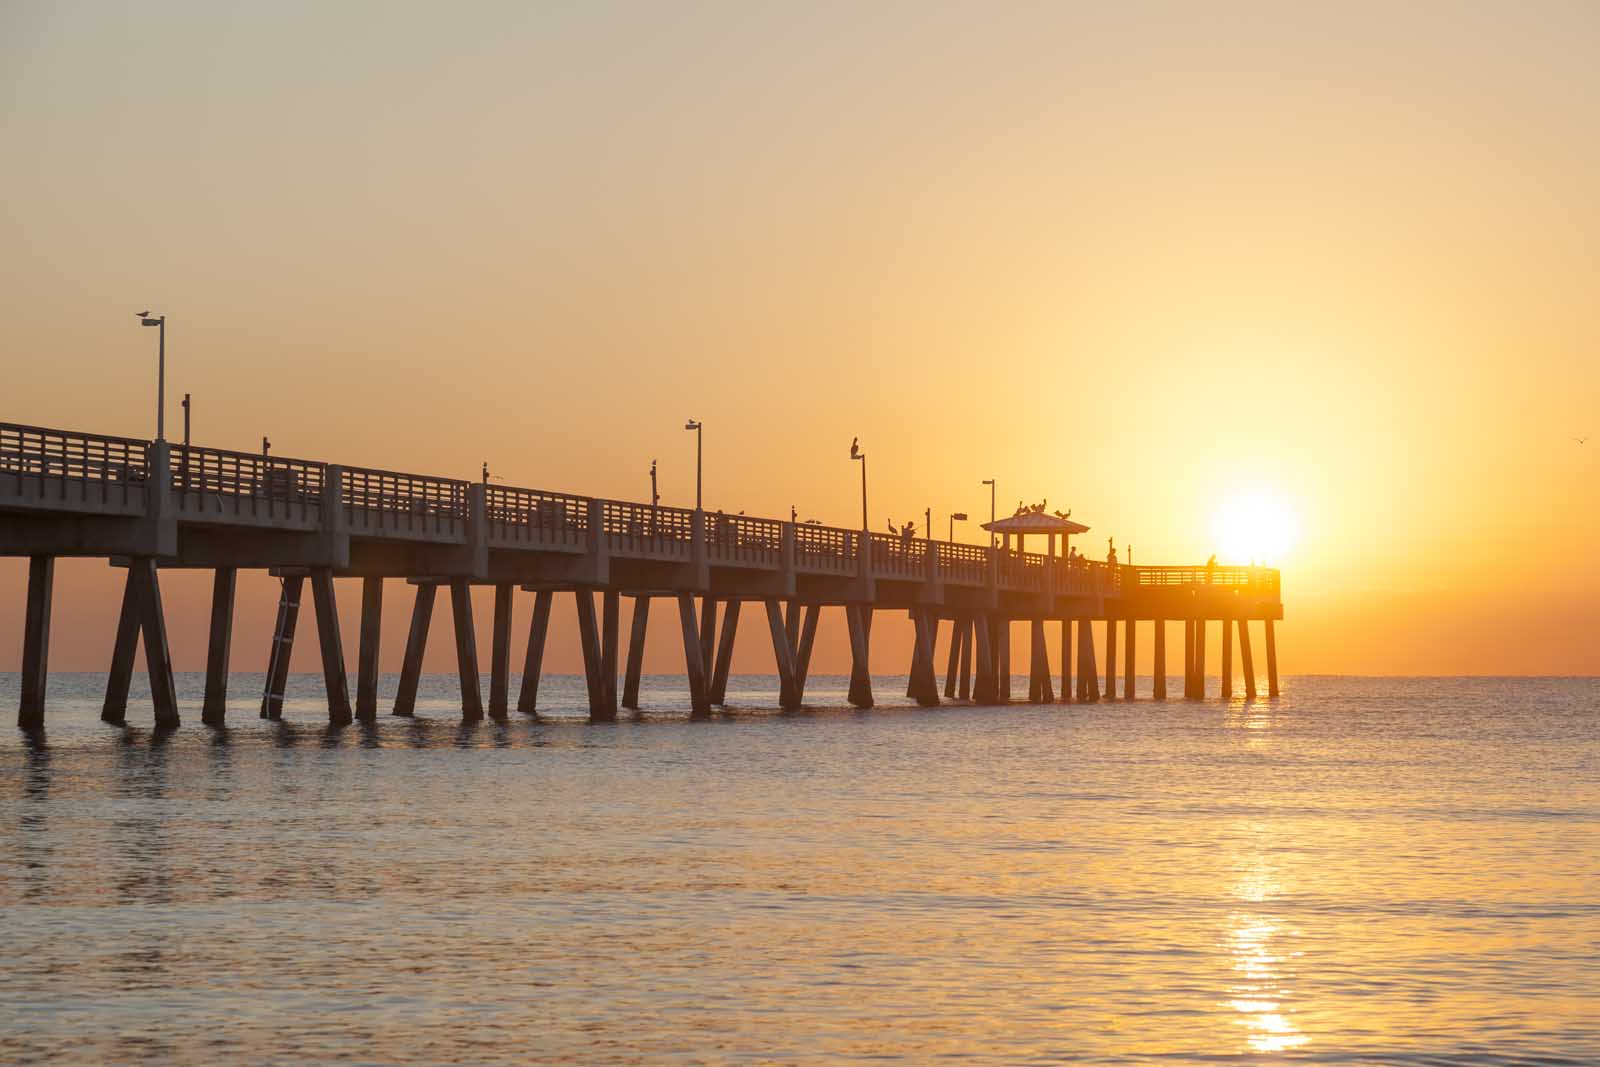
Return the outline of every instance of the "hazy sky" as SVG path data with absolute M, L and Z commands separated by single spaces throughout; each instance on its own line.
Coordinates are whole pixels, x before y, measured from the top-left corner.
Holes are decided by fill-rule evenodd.
M 693 502 L 691 416 L 705 419 L 707 506 L 854 524 L 859 508 L 851 436 L 872 454 L 873 526 L 989 508 L 981 478 L 998 477 L 1002 511 L 1042 497 L 1134 551 L 1138 562 L 1197 562 L 1212 552 L 1215 509 L 1233 492 L 1264 491 L 1294 509 L 1301 535 L 1285 559 L 1284 669 L 1291 673 L 1593 673 L 1600 670 L 1600 566 L 1594 551 L 1600 460 L 1600 7 L 1585 3 L 948 5 L 126 4 L 0 2 L 0 419 L 141 436 L 153 435 L 154 339 L 130 314 L 147 306 L 169 315 L 170 394 L 194 393 L 197 442 L 335 460 L 473 478 L 484 459 L 510 483 L 645 499 L 649 461 L 659 457 L 666 502 Z M 102 670 L 114 625 L 112 576 L 102 561 L 60 566 L 52 665 Z M 202 666 L 207 581 L 170 575 L 168 616 L 180 669 Z M 256 670 L 265 657 L 273 587 L 259 575 L 242 582 L 235 667 Z M 0 562 L 0 669 L 19 658 L 24 563 Z M 569 605 L 552 635 L 552 670 L 576 665 Z M 406 604 L 391 588 L 384 661 L 398 663 Z M 665 621 L 653 628 L 650 667 L 682 669 Z M 771 651 L 750 626 L 735 667 L 770 670 Z M 818 671 L 847 661 L 838 620 L 827 621 Z M 451 661 L 446 625 L 431 649 L 441 669 Z M 295 666 L 316 669 L 309 640 Z

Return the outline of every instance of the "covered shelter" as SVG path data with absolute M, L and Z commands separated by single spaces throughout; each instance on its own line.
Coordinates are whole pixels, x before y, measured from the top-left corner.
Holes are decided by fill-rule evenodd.
M 1046 512 L 1043 505 L 1021 509 L 1014 515 L 983 524 L 982 529 L 1002 536 L 1002 547 L 1011 548 L 1011 537 L 1016 537 L 1016 551 L 1025 551 L 1025 537 L 1029 535 L 1042 535 L 1046 537 L 1046 555 L 1055 555 L 1056 537 L 1061 538 L 1061 553 L 1064 557 L 1068 551 L 1068 539 L 1071 535 L 1086 532 L 1091 528 L 1072 520 L 1063 514 Z

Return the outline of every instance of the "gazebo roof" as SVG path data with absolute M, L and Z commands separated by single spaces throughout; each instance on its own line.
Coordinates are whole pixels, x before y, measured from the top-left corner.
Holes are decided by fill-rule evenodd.
M 1047 534 L 1053 533 L 1074 534 L 1087 532 L 1090 527 L 1054 514 L 1029 510 L 982 525 L 983 530 L 994 533 Z

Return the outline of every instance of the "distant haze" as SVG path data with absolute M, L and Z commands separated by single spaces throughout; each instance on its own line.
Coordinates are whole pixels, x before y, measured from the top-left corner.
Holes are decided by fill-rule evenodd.
M 1267 492 L 1292 508 L 1299 536 L 1283 560 L 1285 673 L 1599 673 L 1600 396 L 1600 7 L 1590 4 L 695 5 L 8 3 L 0 8 L 0 420 L 141 436 L 154 435 L 155 337 L 132 313 L 170 315 L 168 434 L 180 435 L 182 393 L 194 393 L 197 442 L 299 456 L 473 478 L 484 459 L 507 483 L 648 500 L 650 459 L 659 458 L 664 503 L 693 504 L 694 453 L 685 418 L 705 420 L 707 507 L 854 526 L 860 509 L 852 436 L 870 453 L 873 528 L 967 511 L 957 537 L 978 542 L 994 476 L 1002 512 L 1043 498 L 1093 527 L 1082 544 L 1100 558 L 1111 535 L 1141 563 L 1204 561 L 1224 498 Z M 116 576 L 99 560 L 59 566 L 51 666 L 103 670 L 115 624 Z M 203 664 L 208 577 L 164 574 L 178 669 Z M 258 670 L 265 658 L 275 587 L 254 574 L 241 581 L 233 665 Z M 0 670 L 17 667 L 25 563 L 0 559 Z M 652 629 L 647 670 L 681 671 L 682 650 L 665 611 Z M 570 602 L 559 604 L 547 667 L 578 668 Z M 399 664 L 408 590 L 389 584 L 384 667 Z M 734 669 L 770 671 L 771 645 L 749 615 Z M 842 623 L 827 619 L 813 671 L 847 667 Z M 903 668 L 909 644 L 895 623 L 873 653 L 879 669 Z M 429 666 L 452 666 L 448 621 L 436 625 Z M 295 666 L 316 669 L 309 638 Z

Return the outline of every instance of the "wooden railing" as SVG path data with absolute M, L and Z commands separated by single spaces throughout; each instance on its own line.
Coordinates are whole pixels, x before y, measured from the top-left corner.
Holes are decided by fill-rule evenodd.
M 871 567 L 873 574 L 882 577 L 920 579 L 926 576 L 927 541 L 891 534 L 871 534 Z
M 575 547 L 585 543 L 588 527 L 589 498 L 492 484 L 485 487 L 485 507 L 491 540 L 526 545 Z
M 1213 586 L 1241 588 L 1271 595 L 1277 595 L 1280 581 L 1280 572 L 1274 568 L 1227 566 L 1170 567 L 1152 567 L 1138 566 L 1120 568 L 1125 581 L 1136 587 Z
M 466 537 L 469 483 L 464 481 L 370 468 L 346 467 L 342 469 L 341 496 L 350 532 L 381 538 L 419 537 L 459 542 Z
M 602 502 L 602 532 L 607 537 L 610 550 L 624 554 L 663 554 L 673 558 L 688 559 L 692 553 L 693 531 L 693 511 L 689 509 L 666 507 L 607 500 Z
M 795 525 L 795 564 L 798 569 L 836 574 L 853 574 L 857 572 L 859 547 L 861 536 L 860 532 L 808 523 Z
M 944 581 L 967 585 L 986 585 L 989 578 L 989 551 L 986 547 L 948 542 L 939 542 L 936 547 L 939 554 L 939 572 Z
M 1142 589 L 1217 587 L 1276 598 L 1281 588 L 1279 571 L 1260 567 L 1210 566 L 1171 567 L 1123 566 L 883 534 L 869 534 L 870 573 L 887 579 L 927 580 L 929 553 L 935 553 L 939 578 L 956 584 L 987 585 L 993 573 L 1001 590 L 1078 595 L 1132 594 Z M 590 510 L 598 502 L 603 534 L 612 552 L 688 560 L 694 552 L 695 513 L 689 510 L 486 484 L 483 499 L 489 538 L 512 546 L 581 548 L 590 536 Z M 12 476 L 19 492 L 40 493 L 83 507 L 140 505 L 150 476 L 150 442 L 134 439 L 0 423 L 0 488 Z M 321 462 L 171 444 L 169 466 L 179 513 L 199 522 L 206 516 L 270 516 L 318 520 L 329 466 Z M 351 532 L 374 536 L 464 536 L 470 505 L 469 482 L 369 468 L 343 467 L 341 496 Z M 721 564 L 781 567 L 786 524 L 778 520 L 713 512 L 703 516 L 706 559 Z M 805 523 L 792 525 L 796 569 L 843 576 L 858 573 L 864 534 L 854 530 Z
M 170 451 L 170 465 L 173 489 L 181 494 L 207 493 L 298 502 L 308 497 L 320 500 L 325 478 L 325 464 L 320 462 L 175 444 Z
M 743 563 L 769 567 L 781 566 L 782 556 L 783 522 L 740 515 L 714 514 L 706 516 L 708 559 L 725 563 Z
M 0 424 L 0 473 L 18 476 L 19 488 L 21 476 L 46 477 L 69 482 L 99 485 L 108 496 L 119 497 L 123 503 L 133 502 L 149 478 L 148 442 L 112 436 L 65 431 L 15 424 Z

